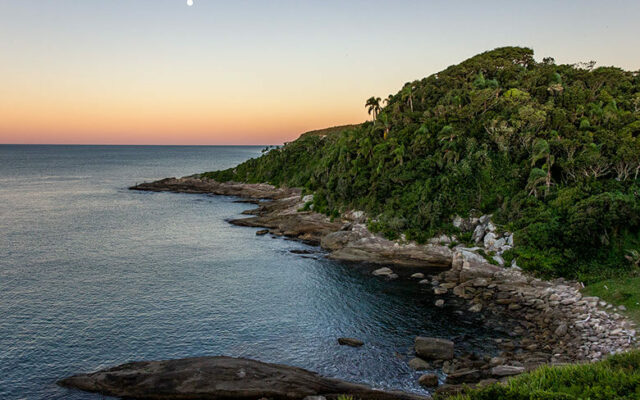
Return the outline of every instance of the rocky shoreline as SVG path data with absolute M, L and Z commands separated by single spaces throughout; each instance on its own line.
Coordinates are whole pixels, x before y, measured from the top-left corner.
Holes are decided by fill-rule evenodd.
M 234 225 L 267 228 L 265 233 L 292 238 L 320 246 L 329 252 L 328 257 L 335 260 L 376 264 L 380 266 L 373 274 L 389 279 L 395 279 L 400 275 L 413 277 L 419 285 L 429 285 L 439 298 L 435 305 L 440 307 L 454 297 L 465 303 L 466 312 L 476 314 L 487 326 L 506 332 L 509 339 L 495 339 L 502 350 L 498 356 L 478 354 L 457 354 L 450 358 L 425 360 L 418 357 L 410 362 L 419 369 L 440 369 L 447 374 L 446 382 L 436 391 L 449 393 L 459 391 L 462 384 L 485 384 L 505 379 L 544 364 L 595 361 L 609 354 L 636 347 L 635 324 L 626 318 L 613 306 L 593 297 L 582 297 L 580 284 L 563 280 L 544 281 L 524 273 L 515 263 L 505 268 L 501 253 L 513 245 L 513 237 L 506 233 L 498 233 L 488 217 L 455 220 L 453 224 L 472 233 L 477 246 L 470 248 L 456 243 L 454 238 L 443 236 L 424 245 L 403 241 L 391 241 L 367 231 L 364 213 L 358 211 L 346 212 L 339 221 L 311 211 L 301 211 L 313 197 L 301 195 L 301 190 L 294 188 L 278 188 L 265 184 L 223 183 L 191 176 L 182 178 L 170 178 L 134 186 L 132 190 L 163 191 L 238 196 L 258 205 L 256 209 L 244 211 L 250 217 L 228 221 Z M 433 387 L 433 379 L 426 374 L 420 379 Z M 492 258 L 487 257 L 485 251 L 489 252 Z

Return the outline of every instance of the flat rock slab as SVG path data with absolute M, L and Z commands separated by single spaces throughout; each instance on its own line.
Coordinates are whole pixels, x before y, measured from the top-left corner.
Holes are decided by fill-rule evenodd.
M 302 399 L 308 396 L 324 396 L 329 399 L 334 399 L 342 393 L 363 399 L 398 400 L 419 400 L 428 398 L 401 392 L 393 392 L 374 390 L 367 386 L 329 378 L 325 378 L 313 372 L 299 368 L 283 365 L 266 363 L 253 360 L 220 356 L 218 357 L 203 357 L 161 361 L 133 362 L 93 373 L 76 375 L 59 381 L 59 385 L 105 395 L 133 399 L 239 399 L 256 400 L 264 397 L 276 400 L 285 400 Z

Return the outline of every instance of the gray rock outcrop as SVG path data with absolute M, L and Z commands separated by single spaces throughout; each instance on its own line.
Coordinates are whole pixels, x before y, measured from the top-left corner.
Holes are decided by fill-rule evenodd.
M 371 389 L 367 386 L 329 378 L 322 377 L 315 373 L 300 368 L 245 359 L 226 357 L 199 357 L 183 359 L 160 361 L 134 362 L 92 373 L 76 375 L 59 381 L 59 385 L 104 395 L 132 399 L 156 399 L 160 400 L 181 399 L 219 399 L 256 400 L 263 398 L 278 400 L 290 400 L 303 399 L 309 396 L 323 396 L 329 399 L 334 399 L 342 393 L 363 399 L 394 400 L 420 400 L 426 397 L 398 392 L 388 392 Z

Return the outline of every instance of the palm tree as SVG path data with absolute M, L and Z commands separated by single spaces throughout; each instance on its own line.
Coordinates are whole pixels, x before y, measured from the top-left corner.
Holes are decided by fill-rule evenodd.
M 381 98 L 379 97 L 371 97 L 367 101 L 366 100 L 365 107 L 367 107 L 368 114 L 373 114 L 373 121 L 375 122 L 377 118 L 379 112 L 381 108 L 380 107 Z
M 401 93 L 403 101 L 407 101 L 407 103 L 410 107 L 411 112 L 415 111 L 414 110 L 413 108 L 412 91 L 413 88 L 411 84 L 407 84 L 403 89 Z
M 383 131 L 383 139 L 387 139 L 391 126 L 390 120 L 387 114 L 385 113 L 381 113 L 377 121 L 381 122 L 381 125 L 376 125 L 376 128 L 373 129 L 381 128 Z

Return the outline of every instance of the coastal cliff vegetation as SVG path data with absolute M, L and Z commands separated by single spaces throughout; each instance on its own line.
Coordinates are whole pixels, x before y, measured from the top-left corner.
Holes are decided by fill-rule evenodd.
M 299 187 L 315 195 L 307 207 L 334 217 L 350 209 L 364 210 L 369 217 L 369 228 L 393 239 L 402 237 L 422 243 L 440 233 L 456 234 L 462 242 L 471 239 L 451 225 L 453 216 L 492 214 L 493 222 L 514 233 L 514 248 L 503 255 L 508 262 L 515 258 L 520 267 L 547 276 L 561 276 L 589 281 L 637 270 L 640 262 L 640 74 L 613 67 L 595 67 L 593 62 L 559 66 L 551 57 L 536 61 L 531 48 L 507 47 L 485 52 L 428 77 L 405 84 L 399 92 L 382 99 L 373 97 L 365 101 L 372 120 L 358 125 L 309 134 L 230 169 L 202 174 L 220 181 L 266 182 L 281 186 Z

